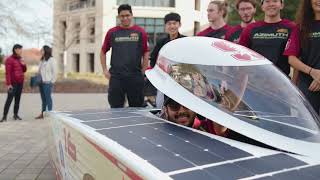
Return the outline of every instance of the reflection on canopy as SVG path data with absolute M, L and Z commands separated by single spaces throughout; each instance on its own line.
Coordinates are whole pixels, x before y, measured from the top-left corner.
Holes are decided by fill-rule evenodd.
M 177 63 L 160 56 L 157 63 L 161 69 L 167 73 L 178 83 L 194 95 L 215 107 L 229 114 L 249 123 L 276 133 L 294 138 L 320 142 L 319 133 L 319 121 L 312 108 L 300 94 L 296 88 L 291 84 L 289 80 L 271 65 L 251 66 L 217 66 Z

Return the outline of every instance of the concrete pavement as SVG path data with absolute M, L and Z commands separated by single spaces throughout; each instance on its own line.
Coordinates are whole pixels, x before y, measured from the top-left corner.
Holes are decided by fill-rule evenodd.
M 47 147 L 48 122 L 43 120 L 36 120 L 33 118 L 39 114 L 41 105 L 40 94 L 22 94 L 20 109 L 19 115 L 24 119 L 21 121 L 16 121 L 12 120 L 13 103 L 11 106 L 8 116 L 8 121 L 4 123 L 0 123 L 0 180 L 54 180 L 55 176 L 54 171 L 49 162 Z M 107 98 L 106 94 L 53 94 L 54 110 L 69 111 L 87 109 L 98 109 L 109 108 L 107 104 Z M 6 94 L 0 94 L 0 111 L 2 114 L 6 96 Z

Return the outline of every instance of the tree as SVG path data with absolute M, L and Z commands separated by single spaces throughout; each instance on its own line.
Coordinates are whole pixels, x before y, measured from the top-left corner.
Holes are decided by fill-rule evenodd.
M 297 11 L 300 0 L 286 0 L 285 3 L 285 7 L 282 11 L 281 14 L 283 19 L 284 18 L 289 19 L 293 21 L 295 20 L 295 15 Z M 240 23 L 240 19 L 235 6 L 235 1 L 237 0 L 229 0 L 229 10 L 228 19 L 228 23 L 232 25 L 238 24 Z M 262 20 L 264 17 L 264 15 L 261 9 L 260 2 L 260 0 L 257 0 L 258 4 L 259 4 L 257 7 L 257 12 L 255 18 L 257 20 Z
M 0 3 L 0 21 L 1 19 L 0 28 L 0 36 L 6 36 L 7 34 L 14 33 L 20 34 L 25 36 L 29 36 L 30 30 L 25 27 L 25 24 L 20 21 L 19 20 L 15 15 L 19 13 L 17 11 L 23 7 L 25 7 L 23 3 L 25 1 L 13 0 L 1 0 Z M 33 26 L 28 26 L 31 27 Z
M 0 39 L 13 39 L 16 37 L 21 37 L 34 40 L 32 39 L 40 38 L 40 35 L 44 38 L 51 36 L 52 29 L 47 20 L 44 20 L 37 12 L 31 1 L 11 0 L 0 0 Z M 45 5 L 51 7 L 52 0 L 35 0 L 37 3 L 41 2 Z M 23 12 L 27 12 L 33 16 L 27 18 L 23 16 Z

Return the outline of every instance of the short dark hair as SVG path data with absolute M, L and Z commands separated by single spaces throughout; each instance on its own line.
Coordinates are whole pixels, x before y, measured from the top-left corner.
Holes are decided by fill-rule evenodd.
M 118 13 L 119 15 L 121 11 L 129 10 L 128 11 L 132 14 L 132 9 L 130 5 L 128 4 L 121 4 L 118 8 Z
M 255 9 L 257 5 L 257 4 L 256 0 L 237 0 L 236 3 L 236 9 L 239 9 L 239 4 L 243 2 L 251 3 Z
M 168 21 L 176 21 L 180 23 L 181 21 L 181 16 L 177 13 L 172 12 L 170 13 L 166 15 L 165 14 L 164 21 L 165 25 Z
M 163 106 L 167 106 L 170 102 L 171 100 L 172 102 L 172 99 L 166 95 L 164 93 L 164 97 Z
M 12 49 L 12 52 L 15 56 L 16 54 L 15 50 L 18 49 L 22 49 L 23 47 L 23 46 L 19 44 L 15 44 Z

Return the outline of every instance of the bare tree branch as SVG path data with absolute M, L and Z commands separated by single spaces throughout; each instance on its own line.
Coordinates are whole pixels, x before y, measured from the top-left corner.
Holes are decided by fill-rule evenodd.
M 35 32 L 33 31 L 38 30 L 36 31 L 43 30 L 47 32 L 52 28 L 50 27 L 44 26 L 41 24 L 46 22 L 40 22 L 38 15 L 34 12 L 34 17 L 32 21 L 30 22 L 24 21 L 23 17 L 21 17 L 21 12 L 23 11 L 28 12 L 26 11 L 32 12 L 36 10 L 28 6 L 27 1 L 15 0 L 1 0 L 0 3 L 0 37 L 5 37 L 9 35 L 16 34 L 20 36 L 28 38 L 32 38 L 32 36 Z M 51 0 L 41 0 L 41 2 L 46 3 L 44 4 L 50 5 Z

